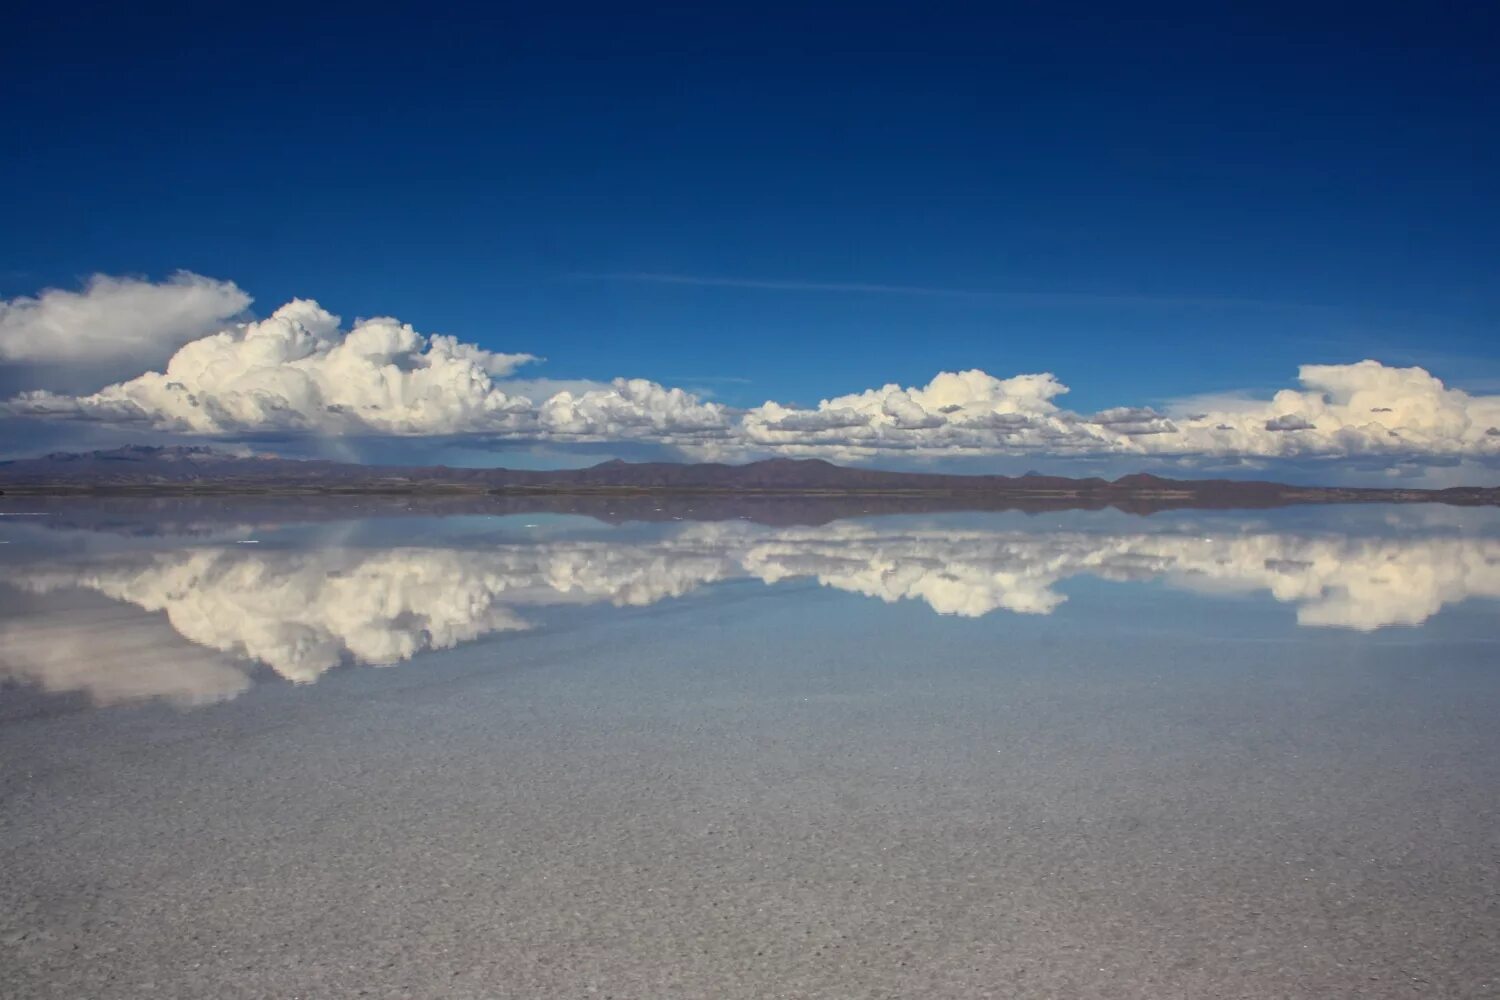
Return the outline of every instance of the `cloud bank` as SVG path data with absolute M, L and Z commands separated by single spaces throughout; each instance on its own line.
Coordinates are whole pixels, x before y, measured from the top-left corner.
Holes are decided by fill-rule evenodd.
M 1269 401 L 1238 401 L 1229 408 L 1174 415 L 1147 408 L 1113 408 L 1089 416 L 1064 409 L 1055 402 L 1068 388 L 1049 372 L 1000 379 L 978 370 L 940 374 L 923 387 L 888 386 L 822 401 L 815 409 L 794 409 L 769 402 L 744 414 L 743 437 L 755 447 L 787 454 L 865 458 L 896 451 L 925 455 L 996 454 L 1191 456 L 1278 458 L 1365 456 L 1479 457 L 1500 455 L 1500 396 L 1473 396 L 1449 387 L 1421 368 L 1396 368 L 1369 360 L 1347 365 L 1304 365 L 1299 371 L 1300 388 L 1281 390 Z
M 726 408 L 642 379 L 622 379 L 590 388 L 563 389 L 538 401 L 508 390 L 502 378 L 539 359 L 532 354 L 493 352 L 450 336 L 423 334 L 388 316 L 359 320 L 345 331 L 338 318 L 312 300 L 294 300 L 260 321 L 240 323 L 188 343 L 173 355 L 163 371 L 146 373 L 86 395 L 67 395 L 41 390 L 24 393 L 9 404 L 11 411 L 27 415 L 146 427 L 165 432 L 230 436 L 238 434 L 297 431 L 327 435 L 370 434 L 405 436 L 480 434 L 513 438 L 592 441 L 649 440 L 672 443 L 722 435 L 730 428 Z
M 998 455 L 1252 458 L 1361 458 L 1441 461 L 1500 457 L 1500 395 L 1474 395 L 1449 387 L 1424 369 L 1391 367 L 1375 361 L 1300 367 L 1296 384 L 1267 400 L 1219 399 L 1193 413 L 1125 405 L 1086 415 L 1060 406 L 1068 386 L 1047 371 L 1000 378 L 980 370 L 939 373 L 923 386 L 884 385 L 802 407 L 770 401 L 742 411 L 641 378 L 547 390 L 547 380 L 512 380 L 515 370 L 539 360 L 533 353 L 500 353 L 384 317 L 357 321 L 349 328 L 312 300 L 294 300 L 260 321 L 232 323 L 182 345 L 163 367 L 88 393 L 26 391 L 5 404 L 11 414 L 226 437 L 279 431 L 331 435 L 480 435 L 502 440 L 556 442 L 644 442 L 677 448 L 686 457 L 736 459 L 785 454 L 855 462 L 892 454 L 927 458 Z M 104 340 L 117 355 L 141 344 L 164 344 L 249 302 L 234 285 L 180 274 L 160 286 L 97 277 L 83 293 L 49 292 L 3 305 L 0 320 L 19 331 L 66 326 L 58 356 Z M 19 344 L 37 337 L 4 335 Z

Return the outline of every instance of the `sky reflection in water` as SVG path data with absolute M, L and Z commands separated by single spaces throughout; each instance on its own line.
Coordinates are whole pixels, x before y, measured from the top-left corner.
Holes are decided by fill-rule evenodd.
M 1460 601 L 1500 599 L 1500 512 L 1433 507 L 1325 508 L 1253 513 L 1178 512 L 1145 518 L 1111 512 L 939 514 L 834 519 L 820 524 L 671 520 L 610 525 L 591 518 L 533 513 L 499 517 L 299 518 L 295 505 L 249 511 L 198 506 L 187 520 L 117 503 L 106 512 L 79 505 L 0 517 L 6 580 L 0 587 L 0 679 L 16 690 L 82 694 L 97 706 L 153 698 L 189 706 L 233 698 L 267 672 L 297 683 L 311 682 L 340 665 L 393 665 L 439 650 L 569 620 L 557 612 L 589 606 L 644 607 L 683 597 L 710 597 L 727 583 L 820 586 L 882 606 L 908 601 L 945 616 L 1057 616 L 1067 628 L 1089 619 L 1111 592 L 1080 586 L 1090 579 L 1212 598 L 1216 614 L 1230 614 L 1235 602 L 1274 600 L 1297 627 L 1369 631 L 1421 625 Z

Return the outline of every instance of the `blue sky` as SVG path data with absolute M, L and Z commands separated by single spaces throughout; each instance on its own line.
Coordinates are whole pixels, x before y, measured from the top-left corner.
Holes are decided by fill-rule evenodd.
M 308 297 L 347 320 L 386 315 L 493 350 L 545 356 L 523 374 L 558 379 L 644 378 L 734 407 L 801 406 L 891 383 L 921 387 L 940 371 L 1053 372 L 1072 390 L 1060 401 L 1079 412 L 1294 386 L 1300 364 L 1423 365 L 1449 387 L 1487 394 L 1500 390 L 1500 307 L 1496 16 L 1479 8 L 1399 12 L 1364 7 L 1208 12 L 1189 6 L 1058 14 L 1038 4 L 880 12 L 852 6 L 811 11 L 763 5 L 670 10 L 504 5 L 486 21 L 371 11 L 341 17 L 296 7 L 211 17 L 203 9 L 35 8 L 13 16 L 0 65 L 13 148 L 0 160 L 0 204 L 11 238 L 0 242 L 0 299 L 80 287 L 95 273 L 163 280 L 179 269 L 237 283 L 262 317 L 293 297 Z

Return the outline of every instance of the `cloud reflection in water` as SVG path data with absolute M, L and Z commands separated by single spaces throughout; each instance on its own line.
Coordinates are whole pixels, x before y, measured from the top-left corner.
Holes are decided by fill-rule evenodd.
M 13 567 L 7 582 L 40 600 L 81 594 L 110 599 L 105 605 L 0 622 L 0 674 L 52 691 L 81 691 L 100 704 L 154 697 L 185 704 L 222 700 L 243 692 L 257 663 L 295 682 L 310 682 L 340 663 L 390 665 L 488 635 L 530 628 L 526 608 L 575 604 L 649 605 L 728 580 L 804 581 L 889 602 L 918 600 L 939 614 L 975 617 L 997 612 L 1050 615 L 1067 601 L 1057 585 L 1076 576 L 1118 581 L 1160 580 L 1169 587 L 1212 594 L 1267 594 L 1294 607 L 1299 625 L 1365 630 L 1422 623 L 1445 606 L 1473 597 L 1500 598 L 1500 539 L 1440 535 L 1381 537 L 1286 533 L 1221 525 L 1213 535 L 1184 531 L 993 530 L 844 521 L 817 527 L 774 527 L 735 521 L 685 525 L 646 539 L 563 539 L 462 548 L 410 546 L 291 549 L 226 545 L 121 553 Z

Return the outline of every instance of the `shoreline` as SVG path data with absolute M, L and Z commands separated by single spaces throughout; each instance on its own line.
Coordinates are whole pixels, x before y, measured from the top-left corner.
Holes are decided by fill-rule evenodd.
M 867 499 L 924 500 L 974 504 L 978 510 L 993 504 L 1025 505 L 1029 502 L 1048 506 L 1064 503 L 1081 506 L 1148 505 L 1215 508 L 1260 508 L 1308 504 L 1437 503 L 1455 506 L 1500 506 L 1500 487 L 1456 487 L 1439 490 L 1323 487 L 1286 487 L 1272 490 L 1259 485 L 1240 491 L 1216 483 L 1212 489 L 993 489 L 776 487 L 772 488 L 689 486 L 523 486 L 489 487 L 458 483 L 362 483 L 323 486 L 212 482 L 204 483 L 108 484 L 20 483 L 0 487 L 0 496 L 76 498 L 81 497 L 196 497 L 339 497 L 343 496 L 495 498 L 502 499 L 593 497 L 645 498 L 706 497 L 718 499 Z

